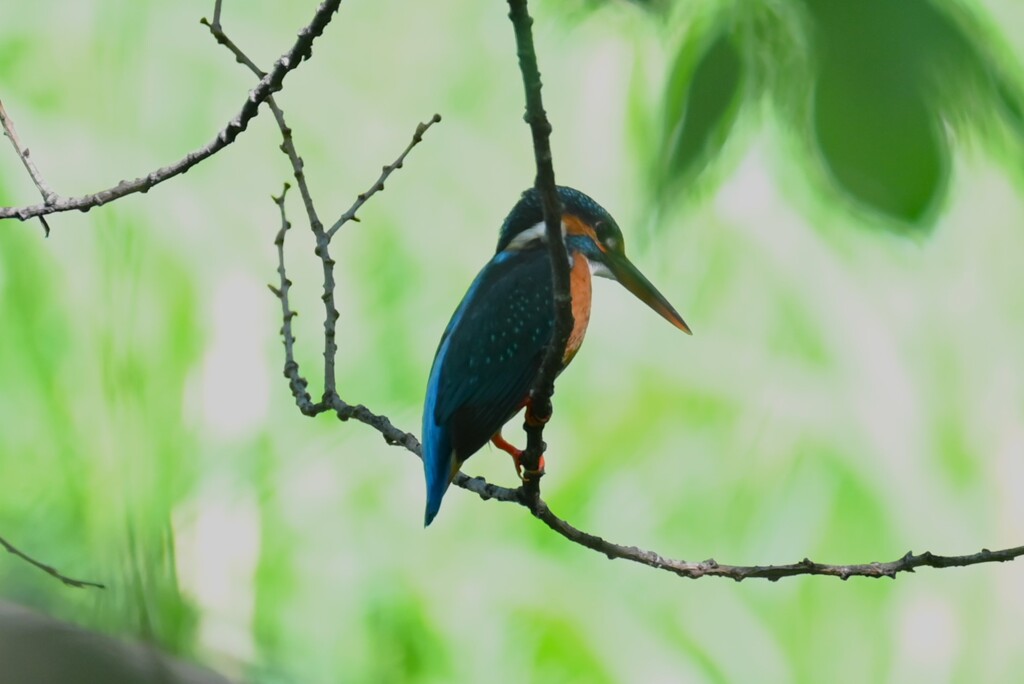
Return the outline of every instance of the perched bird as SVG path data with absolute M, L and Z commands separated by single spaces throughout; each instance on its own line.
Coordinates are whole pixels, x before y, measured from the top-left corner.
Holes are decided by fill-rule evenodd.
M 427 492 L 425 525 L 429 525 L 437 513 L 448 486 L 465 461 L 489 441 L 512 455 L 518 472 L 520 452 L 501 438 L 500 428 L 526 406 L 529 421 L 529 392 L 554 332 L 554 304 L 550 257 L 540 196 L 535 188 L 525 191 L 501 227 L 495 255 L 479 273 L 450 320 L 438 346 L 428 383 L 423 417 L 422 450 Z M 689 334 L 689 328 L 672 306 L 625 256 L 623 237 L 614 219 L 590 197 L 572 188 L 559 186 L 558 191 L 563 206 L 562 229 L 571 269 L 570 278 L 574 324 L 562 361 L 562 370 L 572 360 L 582 343 L 591 315 L 591 274 L 614 279 L 675 326 Z

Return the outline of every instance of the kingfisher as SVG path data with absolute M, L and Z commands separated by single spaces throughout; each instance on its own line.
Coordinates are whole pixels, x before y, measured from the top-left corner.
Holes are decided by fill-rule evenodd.
M 524 192 L 501 226 L 495 254 L 475 278 L 441 337 L 428 380 L 422 425 L 422 452 L 427 490 L 425 527 L 436 517 L 446 490 L 464 462 L 489 441 L 512 456 L 518 474 L 523 477 L 520 461 L 522 452 L 501 438 L 501 428 L 525 407 L 527 421 L 531 421 L 530 392 L 548 346 L 552 343 L 555 321 L 552 271 L 540 193 L 534 187 Z M 592 274 L 615 280 L 680 330 L 690 335 L 691 330 L 667 300 L 626 257 L 622 233 L 614 219 L 592 197 L 570 187 L 556 187 L 563 207 L 561 227 L 570 267 L 570 294 L 574 325 L 567 342 L 559 373 L 571 362 L 581 345 L 590 319 Z

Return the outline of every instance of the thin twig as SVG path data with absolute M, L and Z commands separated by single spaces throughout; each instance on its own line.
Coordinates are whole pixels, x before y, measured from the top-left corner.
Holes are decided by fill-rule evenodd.
M 336 263 L 329 253 L 330 242 L 333 236 L 344 223 L 350 220 L 356 220 L 355 213 L 371 196 L 384 189 L 384 180 L 395 170 L 402 167 L 403 160 L 410 150 L 420 142 L 426 130 L 441 119 L 440 114 L 436 114 L 427 122 L 418 124 L 412 140 L 395 162 L 383 168 L 382 174 L 369 191 L 360 195 L 350 209 L 326 232 L 318 221 L 314 226 L 314 232 L 316 239 L 316 253 L 322 261 L 324 274 L 322 298 L 325 304 L 326 314 L 324 325 L 325 333 L 325 387 L 323 398 L 325 403 L 340 399 L 336 391 L 336 325 L 340 316 L 335 305 L 334 294 L 335 290 L 334 269 Z
M 340 5 L 341 0 L 325 0 L 318 8 L 311 22 L 300 31 L 294 45 L 275 62 L 273 67 L 249 94 L 239 113 L 206 145 L 190 153 L 178 161 L 132 180 L 125 180 L 115 186 L 84 196 L 67 198 L 55 195 L 53 202 L 21 207 L 0 207 L 0 219 L 11 218 L 25 220 L 38 216 L 73 210 L 87 211 L 93 208 L 134 193 L 145 192 L 157 185 L 184 172 L 228 146 L 246 129 L 250 121 L 258 115 L 260 105 L 281 88 L 285 75 L 311 56 L 313 43 L 321 35 Z
M 412 149 L 421 142 L 426 131 L 433 125 L 441 121 L 441 115 L 436 113 L 427 122 L 418 124 L 411 141 L 395 161 L 383 167 L 382 173 L 375 183 L 365 192 L 360 194 L 350 208 L 338 218 L 328 231 L 328 237 L 332 238 L 339 229 L 347 222 L 359 220 L 356 215 L 359 209 L 376 193 L 384 190 L 384 183 L 395 170 L 402 168 L 405 159 Z
M 215 3 L 212 22 L 204 17 L 200 19 L 200 23 L 208 27 L 211 33 L 218 43 L 229 49 L 234 55 L 237 62 L 245 66 L 256 75 L 258 79 L 264 78 L 265 74 L 226 34 L 223 30 L 221 22 L 222 4 L 222 0 L 215 0 Z M 271 96 L 267 101 L 273 101 Z
M 14 546 L 2 537 L 0 537 L 0 546 L 2 546 L 10 553 L 18 557 L 39 569 L 56 578 L 66 585 L 77 588 L 85 588 L 89 587 L 105 589 L 105 585 L 90 581 L 71 578 L 61 573 L 53 567 L 32 558 Z
M 29 149 L 22 146 L 13 121 L 7 113 L 1 100 L 0 103 L 0 124 L 26 169 L 30 177 L 46 204 L 50 204 L 56 200 L 57 196 L 50 185 L 46 182 L 35 163 L 31 158 Z M 49 225 L 43 216 L 38 216 L 44 230 L 44 236 L 48 237 L 50 233 Z
M 29 149 L 22 147 L 14 125 L 13 121 L 7 113 L 1 100 L 0 103 L 0 120 L 6 136 L 10 141 L 43 199 L 48 204 L 55 202 L 57 195 L 45 180 L 34 162 L 31 158 Z
M 549 139 L 552 129 L 544 110 L 541 92 L 542 84 L 532 36 L 532 19 L 528 13 L 527 0 L 509 0 L 509 17 L 513 25 L 526 102 L 525 119 L 531 129 L 537 174 L 535 184 L 541 199 L 552 268 L 554 311 L 554 331 L 531 391 L 528 419 L 523 427 L 527 434 L 527 447 L 522 457 L 524 470 L 538 474 L 524 480 L 524 495 L 532 510 L 541 503 L 538 467 L 540 457 L 545 449 L 543 430 L 552 413 L 551 397 L 554 392 L 554 381 L 561 367 L 567 343 L 574 325 L 571 304 L 569 263 L 561 228 L 562 206 L 557 192 Z
M 295 337 L 292 331 L 291 321 L 298 314 L 290 309 L 289 292 L 292 283 L 287 277 L 285 267 L 284 250 L 285 236 L 291 225 L 287 218 L 285 206 L 285 197 L 290 186 L 285 182 L 280 196 L 271 197 L 280 209 L 281 227 L 276 235 L 274 243 L 278 253 L 278 262 L 279 286 L 268 285 L 269 289 L 279 298 L 282 308 L 283 325 L 280 331 L 283 338 L 285 353 L 284 375 L 289 381 L 289 385 L 298 407 L 303 414 L 313 416 L 323 411 L 318 410 L 307 390 L 308 384 L 307 380 L 301 376 L 299 366 L 294 357 L 294 349 Z

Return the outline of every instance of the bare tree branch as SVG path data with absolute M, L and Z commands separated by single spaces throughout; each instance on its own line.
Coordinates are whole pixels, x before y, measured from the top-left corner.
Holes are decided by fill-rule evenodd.
M 226 34 L 223 30 L 221 22 L 222 4 L 222 0 L 215 0 L 215 3 L 212 22 L 204 18 L 200 19 L 200 23 L 208 27 L 215 40 L 233 53 L 237 62 L 245 66 L 256 75 L 258 79 L 263 79 L 266 75 Z M 272 95 L 267 101 L 273 101 Z
M 66 585 L 77 588 L 85 588 L 90 587 L 104 589 L 105 585 L 91 581 L 74 579 L 62 574 L 56 569 L 29 556 L 10 543 L 2 537 L 0 537 L 0 546 L 2 546 L 10 553 L 18 557 L 39 569 L 56 578 Z
M 281 89 L 284 77 L 311 56 L 313 42 L 321 35 L 340 5 L 341 0 L 324 0 L 317 10 L 311 22 L 299 32 L 297 39 L 293 46 L 275 62 L 271 71 L 261 78 L 258 84 L 249 94 L 239 113 L 206 145 L 187 154 L 184 158 L 135 179 L 122 181 L 115 186 L 84 196 L 66 198 L 54 193 L 42 204 L 19 207 L 0 207 L 0 219 L 15 218 L 23 221 L 34 217 L 72 210 L 86 211 L 134 193 L 146 192 L 153 187 L 184 172 L 228 146 L 247 128 L 249 122 L 257 116 L 260 104 Z
M 555 515 L 542 501 L 536 515 L 555 532 L 576 543 L 601 553 L 611 559 L 624 559 L 654 568 L 665 570 L 686 578 L 697 579 L 707 576 L 729 578 L 738 582 L 747 579 L 765 579 L 773 582 L 786 577 L 801 575 L 819 575 L 835 577 L 844 580 L 854 576 L 874 578 L 888 577 L 894 579 L 900 572 L 914 572 L 917 567 L 959 567 L 985 563 L 1010 561 L 1024 555 L 1024 546 L 992 551 L 986 549 L 974 554 L 955 556 L 940 556 L 927 551 L 917 556 L 909 551 L 896 561 L 846 565 L 821 564 L 806 558 L 796 563 L 782 565 L 744 566 L 720 564 L 713 559 L 697 562 L 690 562 L 666 558 L 652 551 L 616 544 L 580 530 Z

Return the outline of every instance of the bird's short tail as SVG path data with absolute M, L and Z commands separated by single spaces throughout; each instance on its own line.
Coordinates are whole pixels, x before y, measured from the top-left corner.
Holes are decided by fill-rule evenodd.
M 449 484 L 446 480 L 440 480 L 440 486 L 429 487 L 428 489 L 424 520 L 424 527 L 429 526 L 436 516 L 439 510 L 443 496 Z
M 447 431 L 437 425 L 430 426 L 424 425 L 423 459 L 426 483 L 426 502 L 424 522 L 424 527 L 429 526 L 437 514 L 444 496 L 457 469 L 455 465 L 455 457 Z

